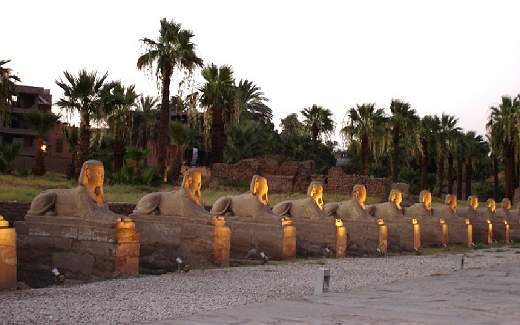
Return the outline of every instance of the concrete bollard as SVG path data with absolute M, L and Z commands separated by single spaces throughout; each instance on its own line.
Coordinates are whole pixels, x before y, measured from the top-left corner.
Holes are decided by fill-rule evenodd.
M 16 243 L 16 233 L 14 228 L 9 228 L 9 224 L 0 214 L 0 289 L 7 289 L 16 288 L 17 282 L 17 266 Z
M 330 269 L 326 268 L 319 268 L 316 276 L 314 294 L 316 295 L 320 295 L 324 293 L 329 291 L 330 285 Z

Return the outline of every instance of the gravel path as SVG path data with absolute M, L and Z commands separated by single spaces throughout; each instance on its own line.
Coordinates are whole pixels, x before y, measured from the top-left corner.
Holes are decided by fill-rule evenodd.
M 124 323 L 154 321 L 174 318 L 189 314 L 231 306 L 305 296 L 313 293 L 313 281 L 316 269 L 323 266 L 309 261 L 300 261 L 277 265 L 205 270 L 195 270 L 188 273 L 177 273 L 158 276 L 145 276 L 78 285 L 69 287 L 58 287 L 0 292 L 0 323 L 51 323 L 55 324 L 86 323 Z M 458 269 L 460 264 L 460 257 L 456 255 L 439 255 L 435 256 L 396 256 L 385 258 L 362 258 L 330 259 L 325 262 L 332 272 L 331 291 L 343 292 L 347 289 L 378 283 L 452 272 Z M 503 263 L 508 263 L 519 257 L 513 249 L 476 251 L 466 255 L 465 268 L 481 268 Z

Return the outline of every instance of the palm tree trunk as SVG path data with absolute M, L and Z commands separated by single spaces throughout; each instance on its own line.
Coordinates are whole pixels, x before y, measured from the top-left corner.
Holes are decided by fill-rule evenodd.
M 469 157 L 466 163 L 466 180 L 465 199 L 467 199 L 471 194 L 472 196 L 472 176 L 473 172 L 472 165 L 472 159 L 470 158 Z
M 498 169 L 498 160 L 495 154 L 492 154 L 493 171 L 494 181 L 494 198 L 497 199 L 498 199 L 499 186 Z
M 505 145 L 503 149 L 505 154 L 505 174 L 506 190 L 506 194 L 505 192 L 506 197 L 511 199 L 513 197 L 515 184 L 516 183 L 515 178 L 516 178 L 515 174 L 514 149 L 512 145 Z
M 80 117 L 79 140 L 79 153 L 78 158 L 76 162 L 75 176 L 79 176 L 80 171 L 83 163 L 89 159 L 90 135 L 90 114 L 88 110 L 85 109 L 80 112 Z
M 392 181 L 394 182 L 398 182 L 399 174 L 399 157 L 400 151 L 399 153 L 400 143 L 400 129 L 399 125 L 396 125 L 393 130 L 393 148 L 392 169 Z
M 119 172 L 122 168 L 124 164 L 124 157 L 125 147 L 118 130 L 116 129 L 114 140 L 113 148 L 114 162 L 113 161 L 114 166 L 114 170 L 115 172 Z
M 458 156 L 456 160 L 457 162 L 457 197 L 458 199 L 462 199 L 463 191 L 462 192 L 463 184 L 463 159 L 459 157 Z
M 35 163 L 33 169 L 33 174 L 37 176 L 41 176 L 45 174 L 45 170 L 44 153 L 41 148 L 43 144 L 43 138 L 38 136 L 37 141 L 36 151 L 35 158 Z
M 448 194 L 453 194 L 454 174 L 454 160 L 453 156 L 451 152 L 449 152 L 448 155 Z
M 439 152 L 438 165 L 438 181 L 437 179 L 438 184 L 437 195 L 440 196 L 442 195 L 443 188 L 444 182 L 444 152 L 442 148 Z
M 428 143 L 426 140 L 422 140 L 422 146 L 421 167 L 421 189 L 428 189 L 428 175 L 429 149 Z
M 172 179 L 174 183 L 177 182 L 180 176 L 180 173 L 182 165 L 184 151 L 183 149 L 184 145 L 176 145 L 174 156 L 172 164 Z
M 364 134 L 362 137 L 361 145 L 362 163 L 362 175 L 368 175 L 369 168 L 368 165 L 369 152 L 368 141 L 368 135 Z
M 170 118 L 170 109 L 169 105 L 170 89 L 170 85 L 172 70 L 165 67 L 161 72 L 162 80 L 162 93 L 160 113 L 159 132 L 158 146 L 157 157 L 157 164 L 162 171 L 161 175 L 165 175 L 167 168 L 166 156 L 169 139 L 168 135 Z
M 223 118 L 223 108 L 216 106 L 212 106 L 211 129 L 211 144 L 212 148 L 211 157 L 211 163 L 218 163 L 223 162 L 223 152 L 225 147 L 226 141 Z

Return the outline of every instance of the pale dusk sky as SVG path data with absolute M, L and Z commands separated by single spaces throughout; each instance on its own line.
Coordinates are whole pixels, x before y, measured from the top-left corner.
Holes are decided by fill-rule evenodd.
M 61 92 L 54 82 L 66 70 L 75 72 L 81 68 L 103 72 L 108 70 L 110 78 L 136 85 L 137 92 L 149 95 L 159 95 L 155 79 L 136 69 L 136 60 L 143 49 L 138 39 L 144 37 L 157 38 L 161 17 L 175 20 L 194 32 L 198 55 L 207 63 L 232 65 L 237 79 L 250 79 L 260 86 L 270 100 L 277 127 L 281 117 L 316 103 L 332 110 L 337 124 L 341 126 L 346 110 L 357 103 L 374 102 L 380 107 L 388 108 L 392 97 L 410 102 L 420 115 L 447 113 L 458 116 L 463 128 L 483 133 L 489 106 L 498 104 L 501 95 L 517 95 L 520 91 L 520 37 L 518 21 L 520 1 L 277 1 L 35 1 L 16 0 L 2 3 L 0 59 L 12 59 L 11 66 L 25 84 L 50 88 L 55 102 L 60 98 Z

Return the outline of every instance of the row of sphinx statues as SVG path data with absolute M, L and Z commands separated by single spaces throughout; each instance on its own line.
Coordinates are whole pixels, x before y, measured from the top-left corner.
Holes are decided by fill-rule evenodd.
M 253 176 L 249 190 L 244 194 L 221 197 L 207 211 L 202 204 L 202 173 L 194 168 L 186 172 L 180 189 L 169 192 L 150 193 L 141 198 L 130 215 L 124 216 L 111 211 L 104 199 L 104 170 L 102 162 L 91 160 L 84 163 L 79 178 L 79 186 L 73 189 L 55 189 L 44 191 L 34 198 L 24 221 L 14 226 L 22 232 L 19 240 L 25 256 L 31 256 L 31 252 L 40 250 L 40 255 L 51 254 L 55 265 L 59 259 L 52 254 L 57 250 L 63 253 L 67 248 L 56 244 L 56 237 L 67 237 L 80 242 L 100 240 L 99 228 L 126 230 L 126 240 L 115 240 L 116 244 L 131 243 L 138 246 L 137 261 L 129 259 L 143 268 L 171 270 L 180 259 L 194 265 L 216 264 L 228 266 L 230 257 L 242 258 L 261 255 L 276 259 L 284 259 L 299 255 L 330 255 L 335 256 L 383 254 L 390 250 L 417 250 L 426 245 L 443 246 L 457 243 L 469 247 L 478 241 L 488 244 L 498 241 L 510 242 L 520 224 L 520 211 L 512 209 L 510 200 L 504 199 L 499 209 L 494 200 L 488 200 L 485 207 L 480 208 L 478 197 L 471 195 L 466 208 L 458 208 L 456 195 L 447 195 L 444 206 L 432 207 L 432 194 L 426 190 L 420 193 L 420 202 L 409 207 L 402 207 L 403 194 L 398 190 L 391 190 L 387 202 L 367 206 L 367 188 L 362 184 L 355 185 L 348 200 L 324 204 L 324 185 L 320 182 L 311 182 L 305 198 L 280 202 L 271 208 L 269 204 L 267 178 L 257 175 Z M 41 253 L 41 240 L 44 237 L 53 242 Z M 33 236 L 40 236 L 40 246 L 31 246 Z M 84 256 L 86 252 L 82 251 L 77 256 Z M 26 262 L 34 261 L 36 256 Z

